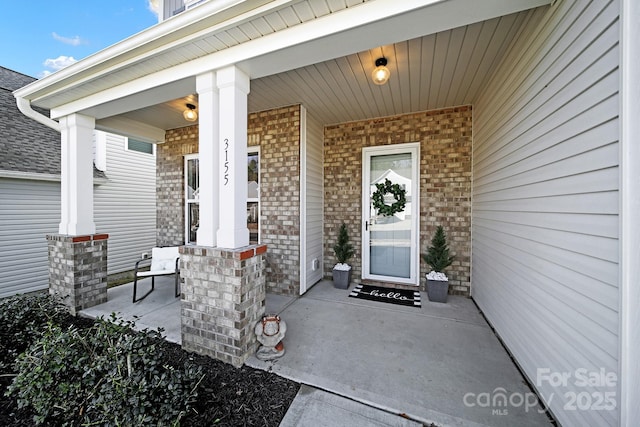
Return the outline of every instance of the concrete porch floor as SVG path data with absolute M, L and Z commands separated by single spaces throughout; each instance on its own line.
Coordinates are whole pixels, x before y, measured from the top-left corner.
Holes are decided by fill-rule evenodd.
M 472 301 L 467 298 L 450 296 L 447 304 L 431 303 L 423 292 L 423 307 L 415 308 L 350 298 L 348 290 L 335 289 L 331 282 L 324 281 L 317 284 L 300 299 L 267 294 L 266 312 L 278 314 L 287 322 L 288 331 L 284 340 L 286 355 L 274 362 L 265 362 L 251 356 L 246 365 L 269 371 L 304 384 L 281 425 L 286 426 L 317 426 L 418 425 L 424 423 L 458 426 L 549 426 L 550 422 L 539 406 L 526 406 L 534 397 L 522 376 Z M 127 320 L 134 320 L 138 329 L 163 327 L 168 341 L 180 343 L 180 299 L 173 296 L 172 277 L 156 280 L 156 290 L 141 302 L 131 303 L 132 283 L 108 289 L 108 303 L 81 311 L 87 317 L 109 316 L 114 311 Z

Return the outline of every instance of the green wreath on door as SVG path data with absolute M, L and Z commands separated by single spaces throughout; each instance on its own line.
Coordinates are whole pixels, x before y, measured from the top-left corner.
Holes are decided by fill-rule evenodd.
M 375 183 L 376 189 L 372 196 L 373 205 L 379 214 L 386 216 L 390 216 L 403 211 L 406 205 L 406 192 L 404 188 L 398 184 L 394 184 L 387 178 L 384 183 Z M 384 199 L 387 194 L 391 194 L 396 201 L 391 204 L 386 204 Z

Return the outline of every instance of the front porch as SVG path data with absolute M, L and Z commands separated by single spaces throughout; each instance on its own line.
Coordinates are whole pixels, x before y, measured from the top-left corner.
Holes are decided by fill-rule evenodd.
M 349 291 L 336 289 L 326 280 L 317 284 L 302 297 L 296 298 L 267 294 L 266 313 L 279 313 L 287 323 L 288 329 L 284 342 L 287 354 L 275 362 L 263 362 L 251 355 L 246 364 L 253 367 L 271 371 L 279 375 L 330 393 L 366 406 L 356 407 L 351 402 L 352 414 L 360 418 L 365 410 L 370 422 L 390 415 L 386 412 L 406 415 L 415 421 L 449 425 L 535 426 L 550 425 L 546 415 L 538 411 L 538 406 L 532 407 L 533 393 L 471 299 L 451 295 L 447 304 L 430 303 L 425 294 L 422 308 L 407 307 L 349 298 Z M 180 343 L 180 299 L 174 298 L 171 278 L 159 278 L 156 290 L 144 300 L 135 304 L 131 303 L 131 283 L 108 290 L 108 302 L 82 311 L 82 315 L 90 317 L 107 316 L 114 312 L 127 319 L 135 320 L 139 329 L 163 327 L 168 341 Z M 295 425 L 314 416 L 314 409 L 325 419 L 330 419 L 329 411 L 349 411 L 336 405 L 333 400 L 313 399 L 301 392 L 283 422 Z

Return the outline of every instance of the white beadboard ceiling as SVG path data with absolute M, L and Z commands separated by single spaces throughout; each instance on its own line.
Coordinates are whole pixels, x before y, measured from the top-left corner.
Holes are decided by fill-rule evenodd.
M 365 51 L 253 80 L 248 100 L 250 113 L 282 106 L 301 103 L 324 124 L 328 124 L 414 112 L 473 103 L 477 95 L 486 83 L 514 37 L 530 15 L 525 11 L 393 44 L 378 47 Z M 181 127 L 188 125 L 180 116 L 186 102 L 198 102 L 193 94 L 189 99 L 180 99 L 127 113 L 125 117 L 165 129 Z M 387 58 L 391 76 L 386 85 L 378 86 L 371 81 L 371 73 L 376 59 L 382 56 Z
M 325 124 L 329 124 L 412 112 L 473 103 L 477 95 L 487 81 L 527 16 L 527 11 L 510 15 L 370 50 L 251 81 L 251 91 L 249 95 L 249 111 L 260 111 L 279 106 L 301 103 Z M 383 56 L 387 58 L 391 76 L 385 85 L 378 86 L 372 82 L 371 74 L 375 66 L 375 60 Z

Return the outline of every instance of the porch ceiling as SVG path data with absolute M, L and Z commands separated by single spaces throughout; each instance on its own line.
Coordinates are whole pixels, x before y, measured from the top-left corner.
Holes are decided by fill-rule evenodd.
M 324 124 L 472 103 L 508 47 L 510 41 L 527 19 L 527 9 L 547 4 L 552 0 L 485 0 L 480 4 L 475 0 L 259 0 L 254 1 L 218 0 L 208 2 L 180 14 L 56 73 L 16 91 L 16 96 L 27 100 L 34 106 L 50 109 L 53 119 L 77 112 L 96 117 L 96 128 L 153 141 L 163 141 L 164 130 L 190 125 L 181 116 L 187 102 L 196 104 L 195 75 L 236 63 L 250 75 L 249 111 L 258 111 L 301 102 Z M 370 80 L 375 60 L 382 55 L 387 58 L 391 76 L 387 84 L 378 87 Z
M 471 104 L 489 78 L 507 49 L 511 41 L 527 19 L 528 12 L 524 11 L 428 35 L 383 46 L 256 79 L 251 80 L 251 91 L 248 98 L 250 112 L 262 111 L 277 107 L 301 103 L 323 124 L 328 124 L 428 110 L 442 107 Z M 189 124 L 182 118 L 185 102 L 197 102 L 196 95 L 126 113 L 124 117 L 166 129 L 182 127 Z M 371 78 L 375 60 L 382 56 L 387 58 L 391 76 L 387 84 L 380 86 L 374 84 Z
M 443 107 L 469 104 L 474 102 L 479 92 L 490 77 L 514 37 L 526 19 L 526 11 L 379 47 L 251 81 L 249 100 L 249 111 L 260 111 L 279 106 L 302 103 L 324 124 L 328 124 L 428 110 Z M 387 83 L 379 86 L 373 83 L 371 74 L 375 66 L 375 59 L 385 56 L 391 76 Z

